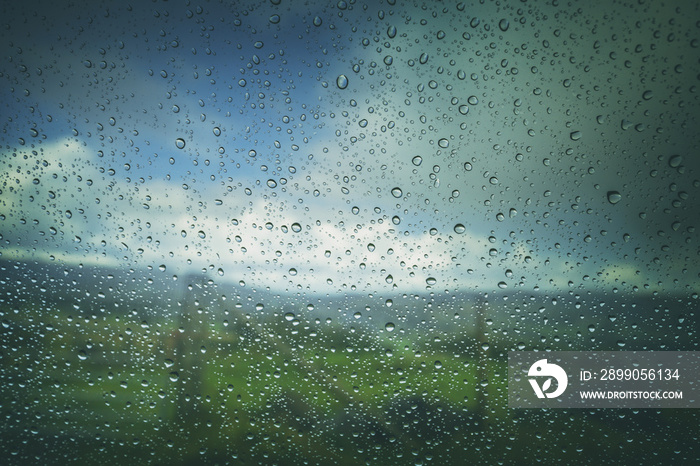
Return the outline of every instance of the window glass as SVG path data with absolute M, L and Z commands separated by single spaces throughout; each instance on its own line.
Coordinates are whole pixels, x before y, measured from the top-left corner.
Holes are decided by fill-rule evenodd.
M 483 1 L 479 2 L 265 1 L 179 2 L 3 2 L 0 23 L 0 321 L 1 454 L 7 463 L 314 464 L 509 464 L 649 461 L 698 462 L 698 414 L 692 409 L 515 410 L 507 408 L 507 351 L 698 350 L 697 291 L 700 284 L 698 116 L 700 9 L 696 1 L 652 2 Z

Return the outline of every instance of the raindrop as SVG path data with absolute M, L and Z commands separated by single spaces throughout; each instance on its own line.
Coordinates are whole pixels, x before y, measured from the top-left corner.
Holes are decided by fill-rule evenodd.
M 570 133 L 570 139 L 574 141 L 575 141 L 579 140 L 582 136 L 582 133 L 579 131 L 575 131 Z
M 385 325 L 385 330 L 388 332 L 393 332 L 395 328 L 395 324 L 392 322 L 387 322 Z
M 420 166 L 422 162 L 422 157 L 420 156 L 414 156 L 412 160 L 413 165 L 418 166 Z
M 292 231 L 296 233 L 299 233 L 302 229 L 301 225 L 298 223 L 293 223 L 291 226 Z
M 504 32 L 506 32 L 508 30 L 509 26 L 509 21 L 506 19 L 501 19 L 499 23 L 499 28 Z
M 442 149 L 449 147 L 449 143 L 448 139 L 444 138 L 443 138 L 438 141 L 438 143 L 439 147 L 444 148 Z
M 336 80 L 336 84 L 339 89 L 346 89 L 349 83 L 347 76 L 343 74 L 342 74 L 338 76 Z
M 186 144 L 184 139 L 180 138 L 177 138 L 175 142 L 175 144 L 178 149 L 182 149 L 184 148 Z
M 669 160 L 669 166 L 673 168 L 676 168 L 680 166 L 684 158 L 680 155 L 673 155 Z
M 430 277 L 426 279 L 426 284 L 432 286 L 436 284 L 437 282 L 436 278 Z
M 400 198 L 402 195 L 403 194 L 401 189 L 397 187 L 396 187 L 391 190 L 392 195 L 396 198 Z
M 463 224 L 459 223 L 455 225 L 454 228 L 455 233 L 460 234 L 461 234 L 465 233 L 466 229 L 466 228 Z
M 607 196 L 608 202 L 613 205 L 616 204 L 621 201 L 622 197 L 620 193 L 616 191 L 608 191 Z
M 469 111 L 469 107 L 466 105 L 462 105 L 460 106 L 459 107 L 459 112 L 463 115 L 467 115 L 468 111 Z
M 314 26 L 318 27 L 322 25 L 322 19 L 318 16 L 316 16 L 313 20 L 313 22 Z

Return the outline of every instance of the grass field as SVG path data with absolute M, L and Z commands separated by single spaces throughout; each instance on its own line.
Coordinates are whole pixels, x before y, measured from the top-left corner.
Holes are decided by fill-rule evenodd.
M 302 464 L 412 464 L 416 463 L 465 464 L 465 459 L 488 463 L 527 464 L 554 457 L 572 463 L 591 457 L 624 463 L 631 451 L 646 458 L 692 457 L 697 447 L 697 430 L 678 427 L 697 424 L 693 410 L 508 410 L 505 381 L 507 347 L 483 349 L 480 342 L 466 336 L 451 340 L 450 346 L 433 340 L 420 342 L 389 332 L 373 336 L 338 325 L 307 325 L 293 319 L 258 320 L 249 315 L 220 320 L 196 313 L 148 321 L 133 316 L 71 317 L 70 309 L 43 310 L 30 304 L 21 309 L 4 310 L 2 365 L 2 445 L 19 462 L 76 463 L 150 461 L 161 464 Z M 463 351 L 446 351 L 459 345 L 455 341 L 462 341 Z

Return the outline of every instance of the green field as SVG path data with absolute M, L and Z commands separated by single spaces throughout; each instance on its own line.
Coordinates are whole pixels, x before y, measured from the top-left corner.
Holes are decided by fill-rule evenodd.
M 656 458 L 692 458 L 697 448 L 697 429 L 682 429 L 680 425 L 697 425 L 693 410 L 508 410 L 505 381 L 507 348 L 494 343 L 487 350 L 469 336 L 423 341 L 388 332 L 374 336 L 332 323 L 302 323 L 295 319 L 261 320 L 247 314 L 220 320 L 196 311 L 171 318 L 143 320 L 133 314 L 73 318 L 69 309 L 45 310 L 29 305 L 3 311 L 2 386 L 2 445 L 18 463 L 65 463 L 92 464 L 106 461 L 169 464 L 464 464 L 468 462 L 498 464 L 533 464 L 551 457 L 571 463 L 598 457 L 602 462 L 625 462 L 631 450 L 652 462 Z M 569 440 L 559 442 L 565 432 Z

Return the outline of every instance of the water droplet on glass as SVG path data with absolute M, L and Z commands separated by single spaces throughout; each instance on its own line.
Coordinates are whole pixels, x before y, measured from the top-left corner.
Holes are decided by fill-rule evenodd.
M 509 26 L 509 21 L 506 19 L 501 19 L 499 23 L 499 28 L 504 32 L 506 32 L 508 30 Z
M 402 195 L 402 191 L 400 188 L 396 187 L 391 190 L 392 195 L 396 198 L 400 198 Z
M 449 147 L 449 143 L 448 139 L 444 138 L 443 138 L 438 141 L 438 143 L 439 147 L 444 148 L 445 148 Z
M 298 223 L 293 223 L 291 226 L 292 231 L 296 233 L 299 233 L 302 229 L 301 225 Z
M 184 148 L 186 144 L 184 139 L 180 138 L 177 138 L 175 142 L 175 144 L 178 149 L 182 149 Z
M 463 115 L 467 115 L 467 114 L 469 111 L 469 107 L 466 105 L 462 105 L 460 106 L 459 107 L 459 112 Z
M 669 166 L 673 168 L 676 168 L 680 166 L 684 158 L 680 155 L 673 155 L 669 160 Z
M 437 282 L 436 278 L 430 277 L 426 279 L 426 284 L 431 286 L 436 284 Z
M 336 80 L 336 84 L 339 89 L 346 89 L 349 83 L 347 76 L 343 74 L 342 74 L 338 76 Z
M 570 139 L 574 141 L 575 141 L 579 140 L 582 136 L 582 133 L 579 131 L 575 131 L 570 133 Z
M 313 20 L 313 22 L 314 26 L 318 27 L 322 25 L 322 19 L 318 16 L 316 16 Z
M 455 225 L 454 228 L 455 233 L 459 234 L 463 234 L 466 230 L 466 228 L 463 224 L 459 223 Z
M 393 332 L 395 328 L 395 324 L 392 322 L 387 322 L 385 325 L 385 330 L 388 332 Z
M 621 201 L 622 197 L 620 193 L 616 191 L 609 191 L 607 194 L 607 198 L 609 203 L 614 205 Z
M 422 157 L 420 156 L 414 156 L 412 160 L 413 165 L 418 166 L 420 166 L 422 162 Z

